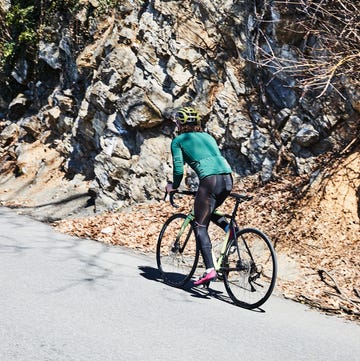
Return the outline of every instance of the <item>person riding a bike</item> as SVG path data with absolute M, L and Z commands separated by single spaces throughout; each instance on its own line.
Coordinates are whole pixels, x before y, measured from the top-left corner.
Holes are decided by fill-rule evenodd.
M 210 220 L 217 216 L 213 212 L 222 204 L 230 193 L 233 186 L 232 169 L 225 158 L 221 154 L 215 139 L 209 134 L 203 131 L 201 124 L 201 117 L 198 111 L 191 107 L 183 107 L 173 112 L 173 119 L 177 125 L 178 134 L 172 141 L 171 146 L 171 150 L 173 165 L 173 182 L 169 182 L 166 186 L 166 192 L 170 193 L 177 190 L 183 178 L 184 170 L 184 163 L 188 164 L 196 173 L 200 181 L 194 202 L 195 230 L 206 269 L 205 273 L 199 280 L 195 281 L 194 285 L 200 285 L 216 279 L 217 275 L 212 258 L 212 246 L 208 232 L 208 228 Z

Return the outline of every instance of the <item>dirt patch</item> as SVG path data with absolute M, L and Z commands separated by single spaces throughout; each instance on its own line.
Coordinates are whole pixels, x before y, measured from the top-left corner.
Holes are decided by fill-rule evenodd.
M 89 182 L 85 181 L 83 177 L 77 176 L 72 179 L 67 179 L 63 170 L 64 159 L 56 150 L 38 140 L 32 143 L 22 143 L 20 154 L 12 154 L 9 152 L 0 157 L 0 205 L 16 208 L 22 213 L 30 215 L 42 221 L 52 221 L 64 218 L 70 215 L 94 215 L 94 209 L 88 206 L 90 196 L 88 192 L 89 186 Z
M 283 237 L 289 237 L 290 241 L 278 240 L 278 253 L 285 252 L 299 264 L 299 279 L 280 281 L 285 296 L 310 305 L 326 312 L 339 314 L 351 319 L 359 320 L 360 310 L 360 235 L 359 216 L 360 162 L 359 153 L 354 153 L 337 164 L 333 164 L 331 171 L 325 173 L 314 182 L 306 197 L 299 201 L 289 222 L 281 224 Z

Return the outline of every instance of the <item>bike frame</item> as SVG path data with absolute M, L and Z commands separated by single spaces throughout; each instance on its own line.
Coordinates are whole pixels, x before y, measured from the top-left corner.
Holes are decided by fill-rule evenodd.
M 181 236 L 186 228 L 189 224 L 191 222 L 194 220 L 194 215 L 193 211 L 189 213 L 185 219 L 176 237 L 176 242 L 178 242 Z M 181 252 L 182 253 L 187 244 L 188 240 L 188 238 L 190 235 L 189 233 L 188 236 L 183 245 L 182 249 L 180 250 Z
M 223 240 L 222 245 L 219 256 L 217 258 L 213 250 L 212 251 L 213 260 L 216 272 L 217 271 L 222 271 L 221 267 L 222 267 L 224 255 L 225 255 L 228 247 L 230 234 L 231 229 L 233 229 L 233 233 L 236 244 L 237 244 L 237 238 L 235 230 L 235 226 L 236 224 L 234 218 L 233 220 L 231 216 L 224 215 L 225 217 L 230 218 L 229 229 L 226 233 Z M 241 260 L 238 248 L 237 249 L 238 255 Z
M 221 271 L 221 267 L 223 262 L 223 258 L 226 252 L 228 245 L 229 238 L 230 234 L 230 230 L 233 229 L 233 233 L 236 241 L 236 239 L 235 224 L 234 226 L 235 221 L 232 216 L 221 214 L 227 218 L 230 218 L 229 229 L 226 233 L 223 239 L 221 248 L 220 253 L 218 257 L 217 257 L 212 248 L 212 255 L 214 266 L 216 271 Z M 187 216 L 184 221 L 176 237 L 176 241 L 178 241 L 188 225 L 191 222 L 195 220 L 193 209 Z M 188 239 L 186 239 L 181 250 L 180 250 L 182 254 L 183 249 L 186 247 Z M 237 250 L 238 252 L 239 254 L 239 250 Z M 239 256 L 240 258 L 240 253 Z

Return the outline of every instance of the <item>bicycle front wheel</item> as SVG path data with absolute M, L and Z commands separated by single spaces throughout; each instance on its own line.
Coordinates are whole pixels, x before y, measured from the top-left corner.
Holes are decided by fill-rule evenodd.
M 168 219 L 164 224 L 158 238 L 156 253 L 157 265 L 165 282 L 166 283 L 175 287 L 182 287 L 190 280 L 194 273 L 199 259 L 199 249 L 196 240 L 193 222 L 184 214 L 175 214 Z
M 237 239 L 230 242 L 225 255 L 224 276 L 224 283 L 227 291 L 230 297 L 236 305 L 250 309 L 256 308 L 262 305 L 270 296 L 275 286 L 277 271 L 277 264 L 275 251 L 270 241 L 267 236 L 257 229 L 248 228 L 242 230 L 237 233 Z

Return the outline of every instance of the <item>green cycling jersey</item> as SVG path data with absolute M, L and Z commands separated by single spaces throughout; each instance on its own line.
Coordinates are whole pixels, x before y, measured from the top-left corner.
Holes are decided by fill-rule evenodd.
M 171 144 L 171 149 L 173 161 L 173 188 L 178 188 L 183 177 L 183 172 L 184 164 L 187 163 L 196 173 L 200 180 L 210 175 L 223 174 L 228 174 L 232 172 L 231 168 L 225 158 L 221 154 L 214 138 L 209 134 L 205 132 L 187 132 L 181 134 L 174 138 Z

